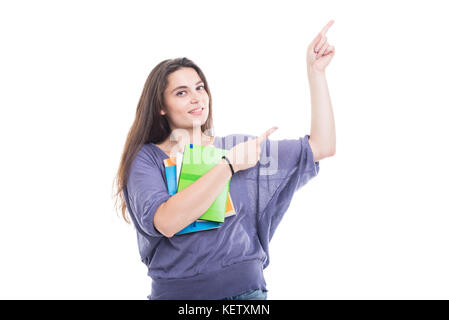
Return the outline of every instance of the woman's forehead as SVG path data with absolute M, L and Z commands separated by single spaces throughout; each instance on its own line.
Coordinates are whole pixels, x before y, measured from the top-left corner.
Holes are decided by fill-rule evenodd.
M 168 77 L 169 84 L 174 86 L 183 85 L 187 85 L 191 83 L 196 83 L 201 80 L 201 79 L 197 73 L 193 68 L 181 68 L 170 74 Z

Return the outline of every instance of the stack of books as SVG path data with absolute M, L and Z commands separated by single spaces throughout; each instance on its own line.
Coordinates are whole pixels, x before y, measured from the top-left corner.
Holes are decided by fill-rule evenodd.
M 168 191 L 171 196 L 183 190 L 193 183 L 215 166 L 227 152 L 227 150 L 213 147 L 214 146 L 206 146 L 191 144 L 185 146 L 184 152 L 178 152 L 176 157 L 169 158 L 164 160 L 165 171 Z M 209 208 L 194 222 L 187 226 L 176 234 L 177 235 L 218 228 L 222 226 L 226 218 L 236 214 L 232 200 L 229 191 L 230 181 L 229 179 L 224 188 Z

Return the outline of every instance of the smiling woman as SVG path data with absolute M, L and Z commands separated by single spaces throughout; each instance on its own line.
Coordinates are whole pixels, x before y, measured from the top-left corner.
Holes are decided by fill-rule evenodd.
M 208 135 L 212 128 L 212 100 L 206 78 L 199 67 L 186 57 L 161 62 L 150 72 L 137 107 L 136 117 L 128 134 L 116 179 L 117 185 L 116 199 L 120 202 L 121 215 L 127 222 L 131 220 L 137 231 L 138 244 L 141 260 L 148 267 L 148 274 L 152 279 L 151 299 L 225 299 L 240 300 L 267 299 L 267 291 L 263 270 L 269 263 L 268 243 L 288 207 L 294 193 L 319 173 L 319 164 L 314 159 L 308 136 L 295 139 L 276 141 L 268 140 L 269 135 L 277 129 L 273 127 L 259 136 L 233 134 L 222 137 Z M 180 191 L 170 196 L 167 189 L 164 161 L 175 151 L 182 151 L 186 143 L 208 145 L 227 150 L 226 156 L 197 180 Z M 218 228 L 178 235 L 177 233 L 201 217 L 216 199 L 227 183 L 236 214 L 226 218 L 225 222 Z M 269 158 L 259 162 L 260 157 L 270 154 Z M 260 162 L 271 165 L 261 167 Z
M 205 89 L 204 80 L 200 78 L 196 70 L 192 68 L 181 68 L 168 76 L 168 87 L 164 96 L 164 105 L 161 111 L 161 115 L 165 116 L 172 130 L 175 128 L 181 128 L 186 130 L 193 137 L 192 118 L 201 123 L 207 120 L 209 116 L 209 104 L 210 98 L 208 90 Z M 164 140 L 163 144 L 168 142 Z

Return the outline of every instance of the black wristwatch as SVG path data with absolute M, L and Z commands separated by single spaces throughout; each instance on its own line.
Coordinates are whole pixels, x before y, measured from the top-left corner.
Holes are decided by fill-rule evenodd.
M 233 176 L 234 174 L 235 173 L 233 168 L 229 160 L 226 156 L 222 156 L 222 159 L 225 159 L 228 163 L 231 169 L 232 173 Z

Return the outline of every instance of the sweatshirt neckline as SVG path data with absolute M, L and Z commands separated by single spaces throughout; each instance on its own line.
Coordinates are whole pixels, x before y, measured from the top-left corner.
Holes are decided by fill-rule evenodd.
M 159 150 L 158 152 L 164 156 L 163 160 L 170 158 L 163 150 L 154 143 L 151 143 L 155 148 Z M 214 136 L 214 140 L 213 141 L 209 146 L 214 146 L 215 148 L 218 140 L 218 136 Z

